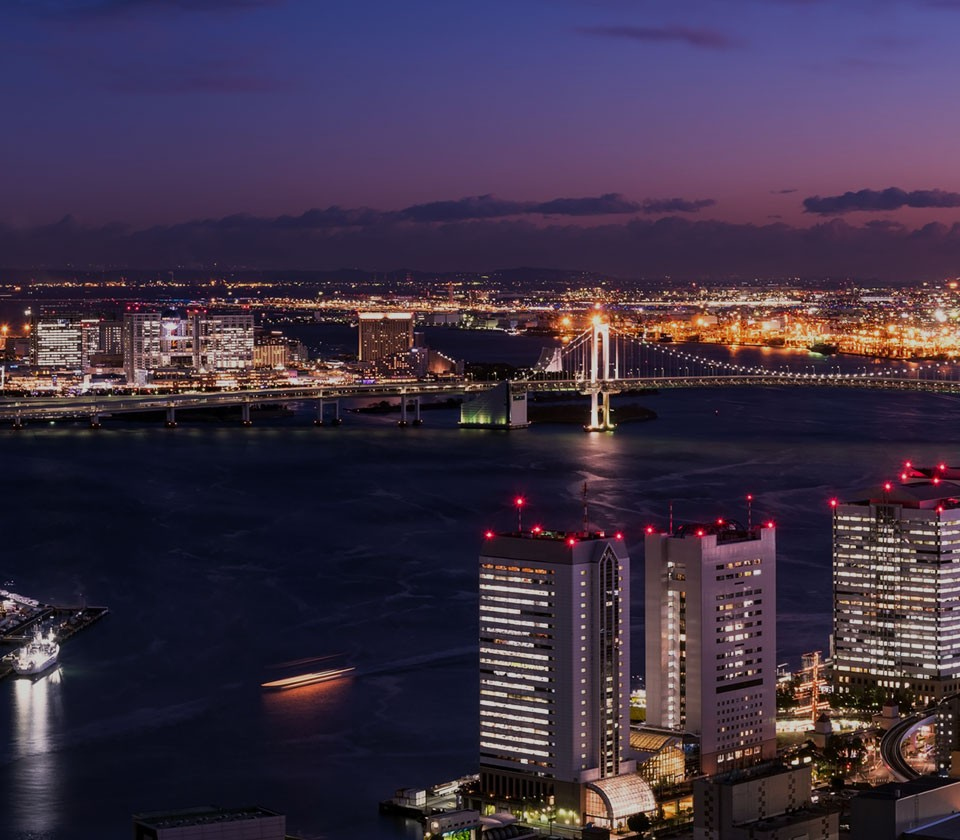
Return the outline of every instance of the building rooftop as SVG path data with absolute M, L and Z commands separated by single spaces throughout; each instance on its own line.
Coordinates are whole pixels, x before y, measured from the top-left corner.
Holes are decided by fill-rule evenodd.
M 683 746 L 684 738 L 683 734 L 675 731 L 644 726 L 642 727 L 631 727 L 630 734 L 630 745 L 632 749 L 647 753 L 656 752 L 669 745 Z
M 481 556 L 507 559 L 575 564 L 589 561 L 590 557 L 598 558 L 604 549 L 603 544 L 620 546 L 614 550 L 618 557 L 626 557 L 626 550 L 622 532 L 609 533 L 604 531 L 556 531 L 535 526 L 530 531 L 501 532 L 487 531 L 481 552 Z M 578 550 L 578 546 L 591 546 L 591 549 Z
M 715 535 L 718 542 L 731 542 L 760 539 L 763 527 L 772 527 L 772 523 L 768 522 L 762 526 L 746 527 L 736 520 L 727 518 L 719 518 L 713 521 L 702 523 L 687 523 L 677 526 L 670 535 L 677 538 L 696 537 L 702 537 L 708 535 Z
M 936 509 L 947 510 L 960 508 L 960 468 L 951 467 L 943 463 L 931 467 L 915 466 L 909 461 L 904 464 L 897 481 L 887 481 L 863 490 L 845 503 L 850 504 L 894 504 L 916 509 Z
M 782 774 L 797 772 L 798 768 L 794 767 L 788 767 L 776 761 L 769 761 L 755 766 L 737 769 L 732 771 L 703 779 L 707 783 L 732 786 L 747 781 L 769 777 Z
M 960 840 L 960 814 L 952 814 L 905 832 L 902 836 L 908 840 Z
M 813 818 L 822 817 L 832 813 L 839 813 L 843 807 L 838 803 L 818 803 L 814 804 L 808 804 L 790 811 L 747 823 L 752 830 L 771 832 L 778 829 L 782 830 L 794 825 L 806 823 Z
M 930 510 L 948 510 L 960 508 L 960 482 L 942 479 L 936 476 L 930 479 L 922 478 L 909 478 L 898 483 L 886 482 L 864 490 L 846 503 L 851 504 L 888 504 L 899 505 L 906 508 Z
M 550 542 L 565 542 L 571 546 L 581 542 L 604 540 L 623 540 L 623 533 L 618 531 L 611 533 L 604 531 L 562 531 L 545 529 L 540 526 L 535 526 L 528 531 L 497 532 L 487 531 L 485 535 L 486 539 L 501 538 L 519 539 Z
M 141 813 L 132 815 L 135 822 L 158 830 L 177 827 L 195 826 L 281 816 L 276 812 L 257 806 L 252 806 L 233 808 L 219 808 L 212 806 L 199 806 L 192 808 L 170 811 Z
M 959 780 L 936 776 L 922 776 L 916 779 L 904 782 L 889 782 L 859 793 L 857 798 L 878 799 L 890 800 L 901 799 L 920 794 L 943 787 L 960 783 Z

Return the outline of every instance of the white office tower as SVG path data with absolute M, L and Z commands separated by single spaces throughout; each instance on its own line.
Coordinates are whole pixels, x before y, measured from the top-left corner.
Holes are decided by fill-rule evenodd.
M 684 525 L 671 534 L 648 532 L 645 542 L 645 612 L 647 723 L 689 733 L 699 736 L 701 772 L 710 775 L 748 766 L 776 756 L 776 585 L 775 532 L 773 526 L 745 529 L 735 523 L 722 521 L 709 525 Z
M 897 482 L 888 482 L 864 493 L 861 499 L 833 504 L 833 574 L 834 578 L 833 677 L 835 691 L 848 694 L 876 690 L 890 696 L 912 696 L 920 707 L 960 690 L 960 483 L 960 470 L 943 465 L 929 470 L 907 466 Z
M 78 371 L 82 367 L 82 317 L 76 313 L 43 312 L 33 317 L 31 332 L 31 363 L 38 368 Z
M 648 786 L 637 774 L 629 753 L 630 574 L 629 559 L 620 535 L 608 537 L 601 533 L 567 533 L 537 529 L 527 532 L 487 535 L 480 561 L 480 790 L 484 806 L 549 810 L 555 824 L 581 824 L 585 821 L 615 827 L 629 815 L 656 807 Z

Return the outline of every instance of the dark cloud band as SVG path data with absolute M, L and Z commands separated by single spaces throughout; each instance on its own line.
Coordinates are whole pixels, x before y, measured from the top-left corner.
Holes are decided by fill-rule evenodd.
M 906 207 L 915 208 L 947 208 L 960 207 L 960 193 L 937 190 L 919 190 L 908 192 L 898 188 L 891 187 L 880 191 L 866 189 L 854 192 L 849 191 L 837 196 L 815 196 L 804 199 L 803 203 L 805 212 L 823 215 L 837 215 L 850 212 L 867 211 L 876 212 L 891 211 Z
M 672 213 L 695 213 L 704 208 L 716 205 L 715 199 L 703 199 L 691 201 L 680 198 L 672 198 L 670 199 L 649 199 L 643 202 L 643 212 L 652 215 L 660 215 Z
M 654 219 L 636 215 L 589 225 L 578 224 L 572 217 L 539 224 L 527 217 L 467 219 L 445 223 L 415 224 L 402 220 L 386 223 L 377 211 L 330 208 L 300 215 L 266 219 L 243 215 L 135 230 L 114 226 L 87 228 L 68 218 L 54 225 L 27 229 L 0 227 L 0 249 L 6 268 L 111 266 L 137 268 L 180 265 L 195 268 L 242 266 L 261 269 L 334 269 L 347 265 L 367 268 L 400 266 L 425 271 L 486 271 L 499 267 L 529 265 L 569 270 L 591 270 L 629 277 L 670 275 L 680 277 L 744 275 L 781 277 L 787 264 L 793 274 L 809 276 L 845 276 L 900 281 L 955 276 L 960 259 L 960 225 L 929 224 L 914 231 L 896 222 L 853 226 L 838 218 L 803 228 L 782 224 L 733 224 L 710 219 L 696 220 L 674 216 Z

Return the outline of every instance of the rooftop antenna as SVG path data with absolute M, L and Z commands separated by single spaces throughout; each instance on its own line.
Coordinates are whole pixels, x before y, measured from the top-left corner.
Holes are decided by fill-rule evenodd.
M 672 500 L 668 500 L 669 519 L 669 523 L 668 534 L 673 535 L 673 504 Z
M 747 505 L 748 531 L 752 529 L 752 507 L 753 495 L 748 493 L 746 497 Z
M 522 534 L 522 509 L 525 502 L 524 497 L 519 495 L 515 498 L 514 503 L 517 509 L 518 534 Z
M 588 501 L 588 488 L 587 483 L 585 480 L 582 487 L 583 515 L 583 533 L 585 534 L 589 532 Z

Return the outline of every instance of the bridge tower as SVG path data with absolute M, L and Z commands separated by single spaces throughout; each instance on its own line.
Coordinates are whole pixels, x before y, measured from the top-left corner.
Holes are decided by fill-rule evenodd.
M 591 400 L 590 422 L 584 427 L 588 431 L 611 431 L 616 427 L 611 418 L 610 398 L 611 392 L 610 383 L 617 379 L 617 371 L 611 362 L 610 351 L 610 324 L 601 322 L 600 316 L 595 316 L 593 320 L 590 361 L 590 376 L 586 388 Z

